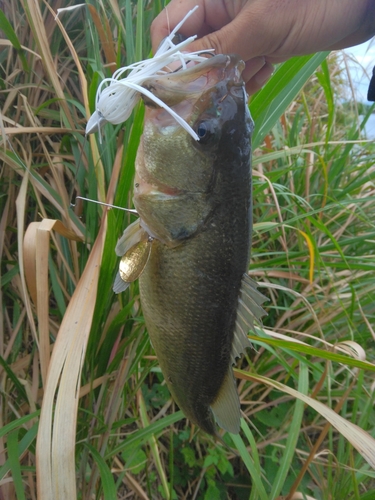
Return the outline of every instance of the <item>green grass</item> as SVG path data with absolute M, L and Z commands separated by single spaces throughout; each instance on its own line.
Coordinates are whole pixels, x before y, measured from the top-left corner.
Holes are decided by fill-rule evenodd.
M 111 292 L 118 261 L 113 248 L 125 227 L 135 219 L 123 212 L 80 201 L 71 206 L 77 195 L 131 207 L 135 157 L 143 125 L 143 109 L 140 104 L 126 123 L 118 126 L 106 125 L 102 145 L 94 136 L 84 139 L 87 112 L 93 112 L 97 84 L 118 67 L 150 56 L 149 24 L 165 3 L 122 0 L 91 3 L 78 11 L 60 14 L 61 28 L 45 3 L 5 0 L 0 15 L 1 38 L 10 42 L 0 50 L 0 105 L 7 138 L 0 151 L 0 249 L 1 253 L 0 334 L 0 493 L 6 499 L 81 498 L 259 499 L 296 498 L 366 500 L 375 496 L 375 472 L 367 462 L 373 460 L 374 415 L 375 233 L 375 147 L 360 134 L 363 129 L 352 101 L 342 103 L 346 84 L 337 57 L 321 54 L 293 59 L 281 65 L 266 86 L 251 99 L 250 107 L 257 126 L 254 135 L 254 232 L 250 272 L 269 299 L 263 328 L 250 333 L 254 348 L 239 362 L 237 374 L 244 418 L 240 436 L 222 435 L 227 448 L 191 425 L 176 407 L 167 391 L 146 331 L 136 282 L 119 297 Z M 368 434 L 361 435 L 353 423 Z

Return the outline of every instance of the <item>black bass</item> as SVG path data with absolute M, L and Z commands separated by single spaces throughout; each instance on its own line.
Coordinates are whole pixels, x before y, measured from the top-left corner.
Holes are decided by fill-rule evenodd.
M 113 289 L 118 293 L 126 288 L 127 283 L 139 278 L 141 301 L 147 328 L 168 387 L 178 405 L 189 419 L 209 434 L 216 434 L 215 421 L 227 431 L 238 434 L 240 427 L 240 403 L 231 366 L 250 344 L 247 333 L 255 318 L 259 319 L 264 313 L 261 304 L 266 298 L 256 290 L 256 284 L 247 276 L 250 254 L 252 223 L 251 170 L 250 166 L 252 121 L 247 106 L 247 99 L 241 74 L 245 64 L 235 56 L 217 55 L 189 69 L 151 78 L 142 85 L 171 108 L 189 124 L 200 139 L 196 142 L 166 110 L 145 98 L 146 109 L 144 131 L 137 155 L 134 189 L 134 205 L 141 218 L 126 229 L 116 248 L 116 253 L 121 257 L 120 270 Z

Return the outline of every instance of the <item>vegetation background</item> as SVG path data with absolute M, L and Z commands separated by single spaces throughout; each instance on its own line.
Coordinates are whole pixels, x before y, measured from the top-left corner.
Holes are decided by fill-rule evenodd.
M 160 0 L 92 0 L 76 10 L 65 10 L 55 19 L 57 9 L 75 5 L 75 1 L 3 0 L 0 5 L 0 93 L 2 145 L 0 152 L 0 253 L 1 257 L 0 324 L 0 499 L 251 499 L 370 500 L 375 498 L 374 393 L 375 255 L 375 148 L 362 134 L 364 123 L 375 107 L 358 109 L 351 96 L 338 55 L 319 54 L 293 59 L 279 66 L 269 83 L 251 99 L 250 107 L 257 127 L 254 134 L 254 234 L 250 274 L 269 298 L 264 325 L 250 335 L 255 348 L 238 363 L 239 391 L 244 412 L 240 436 L 222 435 L 228 449 L 190 424 L 170 399 L 145 329 L 137 283 L 116 297 L 111 290 L 118 263 L 113 247 L 132 216 L 82 201 L 74 203 L 76 195 L 131 208 L 135 156 L 142 128 L 143 108 L 139 105 L 125 124 L 105 127 L 103 142 L 83 136 L 88 115 L 95 109 L 95 95 L 99 82 L 119 67 L 150 56 L 149 24 L 165 4 Z

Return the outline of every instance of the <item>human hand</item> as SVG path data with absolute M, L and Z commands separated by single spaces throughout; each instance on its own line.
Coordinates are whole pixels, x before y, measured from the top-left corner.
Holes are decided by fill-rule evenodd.
M 197 34 L 199 38 L 188 47 L 190 51 L 212 48 L 218 53 L 237 53 L 246 63 L 243 76 L 248 94 L 256 93 L 269 78 L 273 71 L 273 64 L 284 61 L 294 56 L 310 54 L 318 51 L 340 49 L 358 44 L 370 38 L 375 34 L 375 0 L 214 0 L 172 0 L 153 22 L 151 29 L 152 46 L 155 53 L 159 44 L 194 6 L 199 5 L 198 9 L 189 17 L 181 28 L 180 33 L 186 36 Z

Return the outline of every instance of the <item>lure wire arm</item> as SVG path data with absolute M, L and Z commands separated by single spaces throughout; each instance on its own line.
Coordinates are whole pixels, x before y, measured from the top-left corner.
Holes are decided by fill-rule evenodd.
M 76 205 L 76 200 L 79 199 L 90 202 L 94 203 L 111 208 L 119 209 L 133 214 L 138 216 L 138 212 L 134 209 L 130 209 L 102 202 L 84 197 L 80 196 L 76 196 L 75 199 L 75 203 L 70 203 L 71 207 L 75 207 Z

